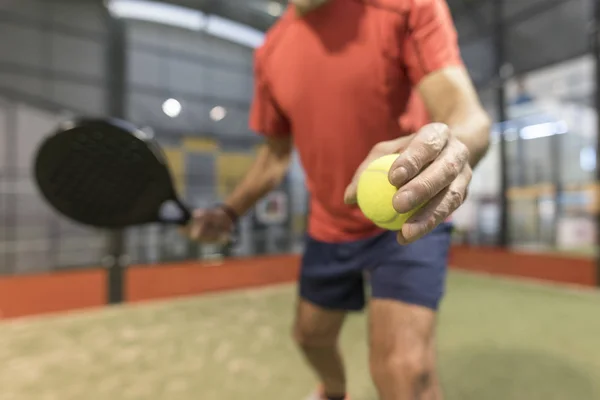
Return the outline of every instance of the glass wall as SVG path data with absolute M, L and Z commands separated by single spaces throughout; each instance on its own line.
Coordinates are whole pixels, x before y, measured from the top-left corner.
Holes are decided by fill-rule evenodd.
M 508 152 L 510 169 L 511 235 L 515 246 L 550 248 L 558 250 L 590 253 L 595 243 L 594 185 L 595 181 L 597 113 L 593 108 L 593 64 L 591 55 L 586 55 L 526 74 L 508 82 L 510 130 L 505 139 L 509 141 Z
M 587 27 L 592 23 L 592 2 L 587 0 L 568 0 L 563 2 L 523 2 L 503 1 L 504 17 L 502 22 L 506 35 L 502 40 L 505 48 L 504 63 L 498 72 L 494 72 L 495 45 L 493 32 L 472 17 L 479 15 L 492 27 L 498 22 L 494 18 L 494 4 L 490 1 L 471 2 L 471 7 L 460 7 L 459 2 L 448 1 L 454 9 L 465 60 L 478 87 L 481 101 L 495 122 L 491 150 L 475 172 L 467 204 L 456 213 L 457 242 L 484 245 L 495 245 L 499 242 L 501 181 L 500 140 L 506 143 L 506 169 L 508 177 L 509 237 L 511 247 L 531 251 L 561 251 L 589 255 L 595 247 L 595 186 L 597 115 L 593 102 L 594 84 L 594 63 L 589 44 Z M 503 85 L 505 91 L 506 121 L 500 121 L 498 115 L 498 86 Z M 486 53 L 486 61 L 478 58 Z

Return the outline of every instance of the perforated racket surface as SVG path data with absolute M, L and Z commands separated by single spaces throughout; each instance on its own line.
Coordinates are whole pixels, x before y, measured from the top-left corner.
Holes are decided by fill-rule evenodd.
M 118 228 L 155 222 L 170 223 L 184 225 L 190 220 L 190 213 L 177 196 L 165 159 L 158 145 L 143 132 L 127 122 L 116 120 L 85 119 L 66 123 L 42 143 L 36 155 L 34 170 L 38 187 L 48 202 L 58 211 L 67 217 L 80 223 L 101 228 Z M 171 203 L 174 207 L 170 216 L 165 213 L 165 205 Z

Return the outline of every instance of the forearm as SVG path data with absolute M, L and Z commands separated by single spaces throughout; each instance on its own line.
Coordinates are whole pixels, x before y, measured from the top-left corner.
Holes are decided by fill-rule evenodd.
M 289 165 L 291 154 L 291 147 L 287 148 L 287 144 L 276 144 L 270 143 L 261 147 L 253 164 L 244 178 L 227 198 L 224 203 L 235 211 L 239 215 L 243 215 L 255 205 L 257 201 L 279 185 L 285 176 Z
M 448 125 L 453 135 L 468 147 L 470 154 L 470 164 L 473 168 L 485 155 L 489 146 L 491 124 L 488 116 L 480 103 L 475 89 L 464 67 L 449 67 L 431 74 L 422 80 L 419 86 L 420 92 L 429 112 L 433 122 L 440 122 Z
M 491 125 L 488 115 L 482 110 L 479 110 L 466 113 L 457 113 L 444 122 L 449 126 L 451 133 L 464 144 L 469 150 L 470 155 L 469 160 L 470 165 L 473 169 L 486 154 L 489 147 L 490 139 L 490 131 Z

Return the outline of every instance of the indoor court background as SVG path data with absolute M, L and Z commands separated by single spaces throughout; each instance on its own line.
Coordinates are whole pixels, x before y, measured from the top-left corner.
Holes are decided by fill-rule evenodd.
M 135 399 L 302 399 L 315 385 L 290 341 L 295 276 L 303 240 L 308 198 L 297 158 L 284 184 L 240 222 L 238 244 L 228 249 L 185 242 L 175 229 L 151 226 L 120 232 L 95 231 L 78 226 L 53 213 L 38 194 L 31 177 L 31 160 L 41 139 L 60 121 L 79 114 L 108 115 L 129 119 L 153 135 L 164 148 L 179 191 L 190 205 L 202 207 L 218 203 L 243 176 L 261 139 L 246 128 L 252 91 L 252 53 L 284 8 L 285 1 L 249 0 L 175 0 L 163 3 L 134 0 L 4 0 L 0 2 L 0 374 L 0 400 Z M 595 34 L 600 18 L 598 0 L 448 0 L 459 34 L 462 53 L 484 105 L 495 122 L 491 151 L 475 173 L 467 203 L 457 213 L 448 295 L 440 320 L 440 353 L 443 383 L 449 400 L 600 400 L 600 311 L 598 253 L 598 95 L 600 46 Z M 343 334 L 354 400 L 376 400 L 368 375 L 364 314 L 350 318 Z

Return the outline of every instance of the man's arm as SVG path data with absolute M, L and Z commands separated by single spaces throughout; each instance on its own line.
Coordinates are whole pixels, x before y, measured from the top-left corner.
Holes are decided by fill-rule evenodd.
M 225 201 L 225 205 L 229 207 L 239 215 L 243 215 L 261 198 L 281 183 L 288 169 L 292 152 L 292 139 L 290 122 L 270 90 L 270 86 L 264 64 L 264 57 L 265 49 L 268 44 L 268 39 L 264 46 L 257 50 L 255 57 L 254 95 L 250 111 L 250 119 L 249 123 L 251 130 L 258 132 L 266 138 L 266 142 L 259 150 L 255 161 L 242 181 Z
M 423 78 L 419 84 L 418 89 L 431 117 L 433 122 L 440 122 L 446 124 L 450 129 L 451 134 L 463 143 L 469 151 L 469 162 L 473 169 L 485 155 L 489 146 L 490 131 L 491 123 L 487 113 L 483 110 L 469 76 L 464 67 L 460 66 L 451 66 L 432 73 Z
M 346 202 L 353 202 L 356 198 L 356 178 L 369 160 L 381 155 L 400 151 L 390 171 L 389 176 L 390 183 L 399 188 L 392 201 L 397 212 L 406 213 L 416 208 L 421 207 L 404 225 L 398 236 L 398 241 L 403 244 L 409 243 L 421 238 L 449 216 L 464 202 L 472 175 L 472 169 L 484 156 L 489 145 L 489 119 L 480 104 L 460 56 L 457 34 L 453 24 L 450 11 L 445 0 L 412 0 L 407 22 L 407 29 L 401 30 L 405 35 L 403 61 L 411 83 L 418 89 L 434 123 L 425 126 L 409 139 L 401 138 L 376 145 L 357 173 L 346 194 Z
M 200 209 L 195 211 L 193 221 L 187 229 L 187 234 L 191 239 L 209 242 L 222 242 L 230 240 L 231 233 L 238 216 L 245 214 L 262 197 L 281 183 L 287 171 L 290 162 L 292 151 L 292 138 L 290 134 L 290 124 L 286 116 L 271 93 L 264 69 L 263 56 L 265 44 L 256 51 L 255 64 L 254 95 L 250 112 L 250 130 L 261 133 L 266 139 L 265 145 L 261 146 L 253 163 L 246 175 L 224 202 L 222 206 L 209 209 Z
M 421 209 L 410 218 L 398 234 L 398 241 L 403 244 L 413 242 L 429 232 L 444 220 L 464 202 L 472 174 L 472 169 L 483 157 L 488 149 L 490 121 L 480 103 L 466 71 L 463 66 L 448 66 L 430 73 L 423 77 L 417 86 L 423 100 L 434 123 L 427 125 L 410 138 L 401 138 L 376 145 L 356 174 L 345 195 L 345 201 L 351 203 L 355 201 L 357 178 L 368 163 L 373 159 L 384 154 L 400 152 L 390 171 L 389 178 L 390 182 L 399 189 L 392 201 L 397 212 L 406 213 L 422 205 Z
M 207 209 L 198 209 L 194 211 L 192 221 L 184 231 L 190 239 L 211 243 L 225 243 L 230 241 L 233 228 L 238 216 L 245 214 L 260 198 L 279 185 L 284 177 L 289 165 L 292 149 L 291 136 L 268 138 L 266 142 L 259 150 L 254 162 L 241 182 L 221 206 Z
M 257 201 L 279 185 L 285 176 L 290 163 L 292 151 L 292 143 L 291 136 L 285 136 L 283 137 L 269 137 L 264 145 L 260 147 L 256 158 L 245 177 L 226 200 L 224 203 L 239 215 L 245 214 Z
M 412 6 L 409 14 L 404 59 L 408 74 L 414 86 L 418 89 L 420 96 L 424 101 L 433 122 L 441 122 L 449 126 L 452 136 L 458 138 L 470 151 L 469 162 L 472 168 L 485 155 L 489 142 L 489 120 L 481 106 L 474 88 L 461 58 L 457 34 L 448 5 L 445 0 L 417 0 L 412 2 Z
M 423 236 L 448 217 L 464 202 L 472 175 L 472 169 L 485 155 L 489 146 L 490 120 L 480 104 L 474 88 L 464 67 L 460 65 L 444 67 L 428 74 L 421 79 L 417 87 L 433 122 L 420 130 L 394 163 L 389 176 L 391 183 L 399 188 L 392 202 L 398 213 L 406 213 L 420 205 L 424 206 L 409 219 L 398 236 L 399 243 L 409 243 Z

